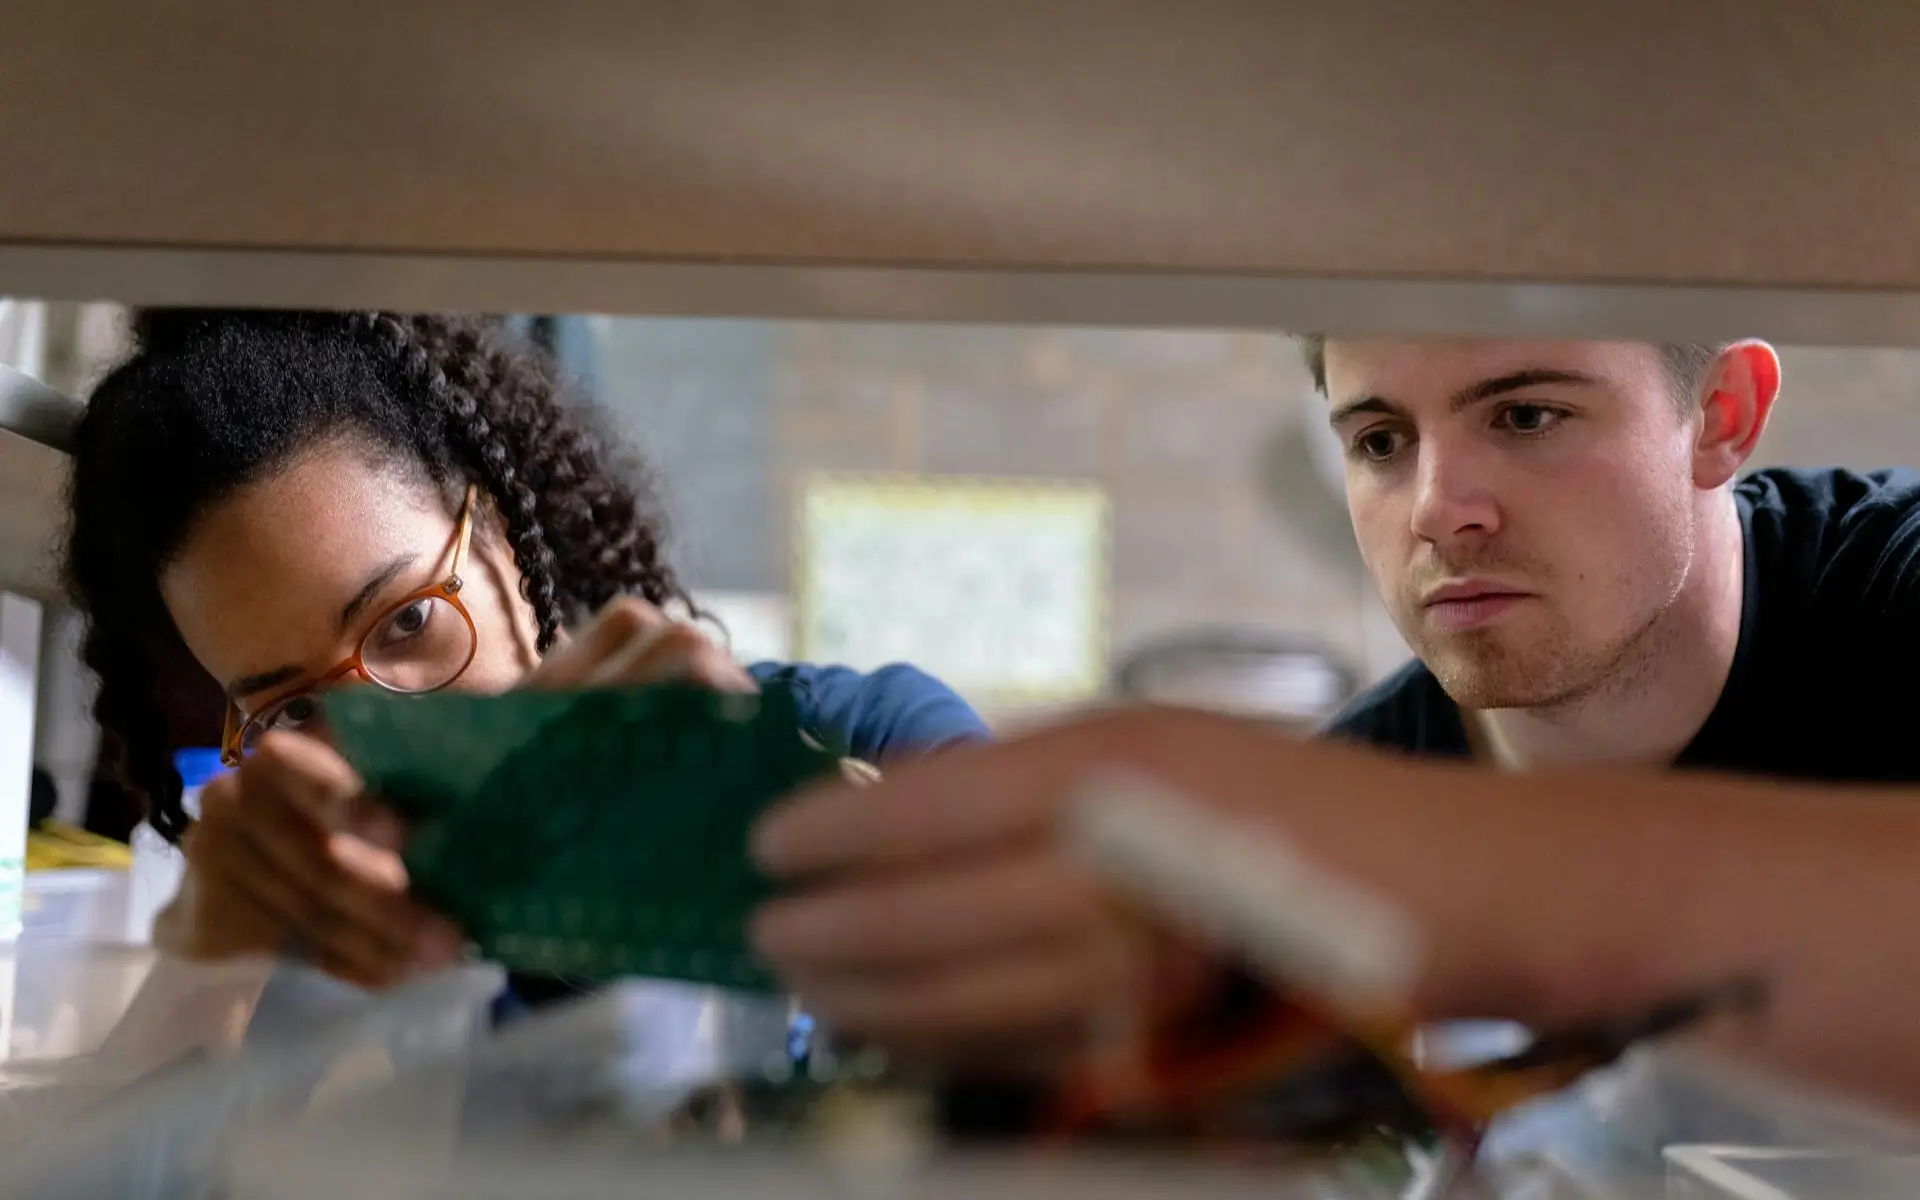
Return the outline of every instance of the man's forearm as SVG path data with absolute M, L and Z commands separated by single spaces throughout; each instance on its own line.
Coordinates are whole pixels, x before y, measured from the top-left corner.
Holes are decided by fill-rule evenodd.
M 1486 817 L 1496 846 L 1513 830 L 1510 854 L 1532 856 L 1527 872 L 1510 881 L 1503 909 L 1513 952 L 1534 986 L 1535 1020 L 1645 1004 L 1736 972 L 1759 970 L 1770 983 L 1771 1003 L 1752 1048 L 1765 1059 L 1802 1073 L 1920 1107 L 1920 1025 L 1911 1018 L 1911 996 L 1920 976 L 1920 927 L 1910 918 L 1920 904 L 1920 796 L 1827 787 L 1795 787 L 1712 776 L 1579 775 L 1501 778 L 1489 803 L 1506 810 Z
M 1430 941 L 1425 1003 L 1441 1015 L 1503 1015 L 1545 1025 L 1644 1004 L 1739 971 L 1763 970 L 1773 985 L 1773 1003 L 1755 1049 L 1773 1063 L 1920 1108 L 1920 1024 L 1910 1017 L 1920 953 L 1920 798 L 1892 792 L 1790 786 L 1684 774 L 1604 773 L 1513 775 L 1402 760 L 1331 746 L 1298 746 L 1250 726 L 1204 718 L 1177 718 L 1160 738 L 1133 737 L 1127 755 L 1171 781 L 1281 824 L 1302 850 L 1399 900 L 1420 920 Z

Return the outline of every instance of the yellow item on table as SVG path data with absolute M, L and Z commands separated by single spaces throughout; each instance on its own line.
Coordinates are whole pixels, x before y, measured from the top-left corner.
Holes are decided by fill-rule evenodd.
M 28 872 L 76 868 L 130 868 L 131 852 L 127 845 L 55 820 L 47 820 L 29 831 L 25 866 Z

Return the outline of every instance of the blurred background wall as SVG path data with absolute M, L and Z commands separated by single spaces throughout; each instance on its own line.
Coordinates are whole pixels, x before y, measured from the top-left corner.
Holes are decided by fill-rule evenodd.
M 745 657 L 792 652 L 787 620 L 794 573 L 793 501 L 807 479 L 823 473 L 1092 481 L 1109 503 L 1108 666 L 1159 646 L 1225 640 L 1324 655 L 1349 689 L 1394 669 L 1407 655 L 1364 577 L 1338 491 L 1338 456 L 1294 344 L 1283 335 L 585 317 L 534 322 L 615 426 L 658 472 L 674 521 L 674 554 L 697 594 L 713 600 Z M 1758 462 L 1872 467 L 1920 462 L 1920 352 L 1787 348 L 1786 385 Z M 91 733 L 85 723 L 86 683 L 73 664 L 74 622 L 55 613 L 46 623 L 38 755 L 61 783 L 64 809 L 90 769 Z M 48 306 L 39 352 L 48 381 L 80 394 L 120 351 L 119 312 L 109 306 Z M 992 715 L 1015 720 L 1023 711 L 978 695 Z M 1195 688 L 1173 684 L 1170 693 L 1191 700 Z

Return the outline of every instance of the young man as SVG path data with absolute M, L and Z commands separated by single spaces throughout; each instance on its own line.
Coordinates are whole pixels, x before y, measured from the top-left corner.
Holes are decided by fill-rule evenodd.
M 1920 781 L 1920 702 L 1908 690 L 1920 641 L 1920 489 L 1911 475 L 1766 471 L 1737 484 L 1779 388 L 1777 358 L 1760 342 L 1708 348 L 1605 344 L 1339 342 L 1326 349 L 1324 378 L 1349 458 L 1349 497 L 1366 562 L 1420 659 L 1339 722 L 1347 739 L 1537 771 L 1509 774 L 1292 740 L 1259 723 L 1162 710 L 1107 714 L 908 767 L 867 793 L 837 788 L 796 799 L 765 821 L 755 847 L 765 867 L 795 885 L 756 922 L 758 946 L 814 1007 L 843 1028 L 942 1054 L 1072 1052 L 1119 999 L 1171 1016 L 1193 1011 L 1214 975 L 1203 949 L 1173 931 L 1148 929 L 1110 905 L 1058 839 L 1059 813 L 1100 773 L 1119 766 L 1160 778 L 1199 802 L 1278 826 L 1302 850 L 1399 902 L 1427 935 L 1421 1001 L 1433 1016 L 1504 1016 L 1542 1026 L 1650 1002 L 1734 970 L 1766 969 L 1775 990 L 1759 1053 L 1782 1066 L 1920 1109 L 1920 1025 L 1909 1016 L 1920 965 L 1920 788 L 1850 785 Z M 1800 777 L 1798 785 L 1636 769 L 1661 763 Z
M 1335 721 L 1333 735 L 1431 756 L 1469 757 L 1512 769 L 1584 763 L 1670 764 L 1799 778 L 1920 780 L 1920 745 L 1898 686 L 1920 648 L 1920 478 L 1906 472 L 1766 470 L 1735 482 L 1764 429 L 1780 385 L 1779 362 L 1770 347 L 1752 340 L 1721 347 L 1616 343 L 1309 341 L 1308 358 L 1345 451 L 1348 502 L 1363 558 L 1392 617 L 1418 657 Z

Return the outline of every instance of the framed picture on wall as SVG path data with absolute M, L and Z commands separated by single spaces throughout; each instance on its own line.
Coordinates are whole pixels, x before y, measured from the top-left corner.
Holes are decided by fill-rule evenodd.
M 1064 702 L 1097 694 L 1107 676 L 1108 504 L 1104 491 L 1091 484 L 932 477 L 819 476 L 803 481 L 798 498 L 794 587 L 797 655 L 811 662 L 838 663 L 866 670 L 902 660 L 936 675 L 978 703 Z

